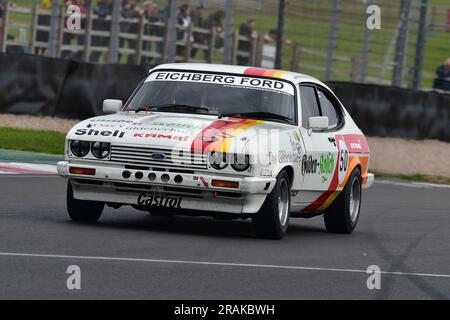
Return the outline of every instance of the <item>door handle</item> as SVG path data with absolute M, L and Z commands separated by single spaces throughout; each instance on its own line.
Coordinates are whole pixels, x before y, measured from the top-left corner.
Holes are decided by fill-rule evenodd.
M 329 142 L 334 144 L 335 147 L 336 145 L 336 139 L 333 137 L 329 137 L 328 140 Z

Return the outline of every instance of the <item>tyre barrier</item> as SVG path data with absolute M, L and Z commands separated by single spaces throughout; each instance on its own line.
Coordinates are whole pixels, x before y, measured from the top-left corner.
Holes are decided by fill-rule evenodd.
M 126 100 L 148 72 L 151 66 L 143 66 L 112 64 L 96 64 L 30 55 L 23 55 L 0 53 L 0 113 L 27 114 L 41 116 L 55 116 L 66 118 L 83 119 L 101 114 L 102 101 L 107 98 Z M 343 103 L 358 125 L 367 135 L 374 136 L 416 139 L 436 139 L 450 142 L 450 94 L 431 91 L 417 91 L 394 87 L 346 82 L 329 82 L 328 84 Z

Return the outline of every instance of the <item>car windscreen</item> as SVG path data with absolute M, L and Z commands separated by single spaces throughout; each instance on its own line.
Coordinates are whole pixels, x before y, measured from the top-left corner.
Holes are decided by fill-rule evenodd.
M 257 113 L 272 113 L 291 119 L 288 123 L 296 124 L 294 86 L 288 82 L 276 79 L 257 78 L 251 77 L 190 72 L 158 71 L 151 73 L 125 107 L 124 111 L 146 111 L 159 106 L 184 106 L 199 107 L 198 111 L 192 108 L 189 112 L 194 113 L 198 112 L 204 114 L 219 115 L 239 113 L 245 114 L 252 113 L 255 118 Z M 164 112 L 164 107 L 157 110 Z M 272 121 L 280 121 L 278 118 Z M 187 113 L 183 110 L 178 112 Z

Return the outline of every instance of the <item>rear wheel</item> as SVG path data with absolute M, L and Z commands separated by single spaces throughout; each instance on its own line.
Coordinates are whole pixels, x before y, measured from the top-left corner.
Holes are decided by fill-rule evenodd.
M 356 168 L 352 173 L 346 185 L 341 193 L 324 215 L 324 220 L 327 231 L 333 233 L 351 234 L 354 230 L 357 224 L 359 217 L 361 202 L 361 180 L 362 182 L 360 169 Z
M 67 210 L 70 217 L 73 221 L 91 223 L 98 221 L 98 220 L 102 214 L 105 204 L 101 202 L 89 201 L 75 199 L 73 196 L 73 190 L 72 186 L 70 182 L 68 182 L 67 191 Z
M 288 176 L 286 172 L 282 171 L 278 177 L 275 187 L 267 197 L 260 211 L 253 216 L 252 220 L 257 235 L 261 237 L 273 239 L 281 239 L 288 229 L 290 208 L 290 184 Z

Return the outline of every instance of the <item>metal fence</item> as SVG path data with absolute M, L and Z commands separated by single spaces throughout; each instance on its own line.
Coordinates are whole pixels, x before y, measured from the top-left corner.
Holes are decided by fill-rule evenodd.
M 152 2 L 126 0 L 70 1 L 80 7 L 79 28 L 71 29 L 68 23 L 74 13 L 67 9 L 68 2 L 54 1 L 44 5 L 44 1 L 19 0 L 6 2 L 0 21 L 0 47 L 2 51 L 37 54 L 100 63 L 156 64 L 175 61 L 204 62 L 208 63 L 221 62 L 254 66 L 273 67 L 275 61 L 278 0 L 205 0 L 201 1 L 163 0 Z M 383 84 L 416 88 L 431 87 L 435 70 L 450 54 L 450 5 L 441 0 L 400 0 L 396 1 L 380 0 L 298 0 L 286 2 L 286 17 L 282 59 L 284 69 L 307 73 L 324 80 L 336 80 Z M 367 9 L 372 3 L 381 7 L 381 29 L 369 30 L 366 25 L 368 17 Z M 190 17 L 187 24 L 180 15 L 182 4 L 191 4 L 191 11 L 184 15 Z M 128 15 L 130 4 L 136 3 L 135 14 Z

